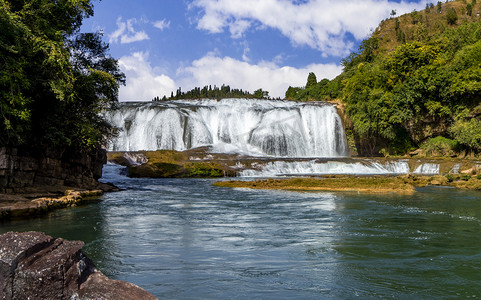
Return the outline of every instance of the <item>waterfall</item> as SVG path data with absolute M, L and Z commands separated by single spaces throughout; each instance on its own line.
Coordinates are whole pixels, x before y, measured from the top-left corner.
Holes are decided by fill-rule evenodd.
M 120 103 L 118 108 L 105 112 L 108 121 L 121 130 L 109 146 L 110 151 L 130 151 L 168 149 L 180 151 L 203 146 L 210 146 L 213 152 L 226 153 L 238 153 L 253 156 L 294 157 L 340 157 L 347 156 L 348 150 L 341 121 L 334 105 L 319 103 L 304 103 L 288 101 L 233 99 L 214 100 L 206 99 L 202 100 L 192 100 L 140 103 Z

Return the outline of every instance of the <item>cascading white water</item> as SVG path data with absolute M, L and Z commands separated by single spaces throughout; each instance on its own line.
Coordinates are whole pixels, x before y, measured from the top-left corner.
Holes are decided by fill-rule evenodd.
M 315 175 L 338 174 L 376 175 L 414 174 L 435 175 L 440 173 L 440 165 L 436 163 L 422 163 L 415 167 L 412 171 L 407 160 L 396 160 L 383 162 L 372 159 L 358 158 L 360 159 L 337 159 L 322 161 L 315 160 L 291 161 L 274 161 L 261 165 L 257 164 L 255 169 L 248 169 L 242 170 L 238 175 L 242 177 L 268 177 L 298 175 Z
M 268 177 L 284 175 L 297 175 L 304 174 L 313 175 L 336 174 L 365 174 L 363 175 L 374 174 L 378 175 L 385 174 L 406 174 L 411 172 L 407 161 L 402 160 L 393 162 L 381 163 L 376 161 L 366 160 L 360 160 L 356 162 L 350 161 L 328 161 L 318 162 L 314 160 L 311 161 L 296 161 L 292 162 L 280 161 L 271 162 L 262 167 L 261 170 L 244 170 L 240 172 L 240 176 L 245 177 Z
M 315 104 L 283 101 L 234 99 L 212 100 L 200 100 L 141 103 L 121 103 L 117 109 L 106 112 L 106 119 L 121 130 L 118 137 L 111 143 L 109 150 L 118 151 L 156 150 L 163 149 L 183 150 L 203 146 L 211 146 L 214 152 L 231 153 L 239 153 L 254 156 L 295 157 L 338 157 L 347 156 L 348 150 L 341 121 L 334 106 L 326 104 Z

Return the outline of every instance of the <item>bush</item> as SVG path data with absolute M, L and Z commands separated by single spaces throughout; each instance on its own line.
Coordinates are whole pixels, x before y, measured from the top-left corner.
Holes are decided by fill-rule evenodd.
M 461 177 L 461 180 L 465 181 L 469 181 L 471 179 L 471 175 L 467 174 L 463 174 Z
M 453 174 L 447 174 L 445 177 L 447 178 L 448 182 L 453 182 L 455 177 L 454 176 Z
M 426 155 L 431 156 L 450 156 L 455 154 L 455 152 L 459 146 L 458 142 L 441 136 L 437 136 L 439 137 L 432 138 L 426 141 L 421 147 L 425 151 Z
M 449 129 L 451 134 L 462 144 L 468 146 L 468 147 L 477 151 L 481 150 L 481 121 L 476 119 L 472 119 L 468 121 L 462 119 L 456 121 L 454 125 Z

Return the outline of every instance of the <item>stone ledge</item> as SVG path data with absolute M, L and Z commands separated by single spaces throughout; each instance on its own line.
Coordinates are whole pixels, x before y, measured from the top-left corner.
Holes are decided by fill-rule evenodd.
M 5 197 L 0 197 L 0 219 L 24 218 L 46 213 L 52 210 L 57 209 L 76 206 L 89 201 L 97 201 L 99 196 L 103 195 L 103 190 L 66 190 L 64 196 L 56 197 L 36 197 L 33 194 L 34 199 L 29 199 L 29 195 L 14 195 L 16 196 L 2 195 Z
M 83 241 L 69 241 L 49 236 L 39 232 L 30 232 L 20 233 L 8 232 L 0 236 L 0 299 L 74 299 L 78 300 L 95 299 L 114 299 L 118 300 L 137 299 L 156 299 L 152 294 L 133 284 L 117 280 L 111 280 L 95 268 L 93 262 L 82 253 Z

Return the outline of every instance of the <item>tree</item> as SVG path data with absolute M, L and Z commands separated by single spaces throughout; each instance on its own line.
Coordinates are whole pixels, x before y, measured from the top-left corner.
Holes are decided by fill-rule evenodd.
M 102 42 L 99 34 L 78 34 L 83 18 L 93 15 L 93 7 L 90 0 L 25 1 L 9 0 L 0 0 L 0 145 L 13 146 L 23 145 L 54 146 L 58 148 L 75 147 L 86 149 L 99 146 L 107 136 L 113 133 L 112 128 L 98 115 L 101 109 L 117 100 L 118 86 L 124 82 L 125 77 L 119 70 L 117 62 L 107 54 L 108 46 Z
M 467 15 L 470 16 L 472 16 L 473 5 L 470 3 L 469 2 L 466 6 Z
M 481 121 L 476 119 L 471 119 L 468 121 L 462 119 L 458 119 L 453 125 L 450 129 L 450 133 L 453 134 L 454 138 L 462 144 L 477 151 L 481 151 Z
M 307 89 L 311 88 L 317 84 L 317 80 L 316 75 L 312 72 L 310 72 L 308 76 L 307 81 L 305 88 Z
M 452 7 L 449 9 L 448 10 L 446 16 L 448 24 L 451 25 L 457 24 L 456 23 L 458 19 L 458 16 L 456 10 Z

